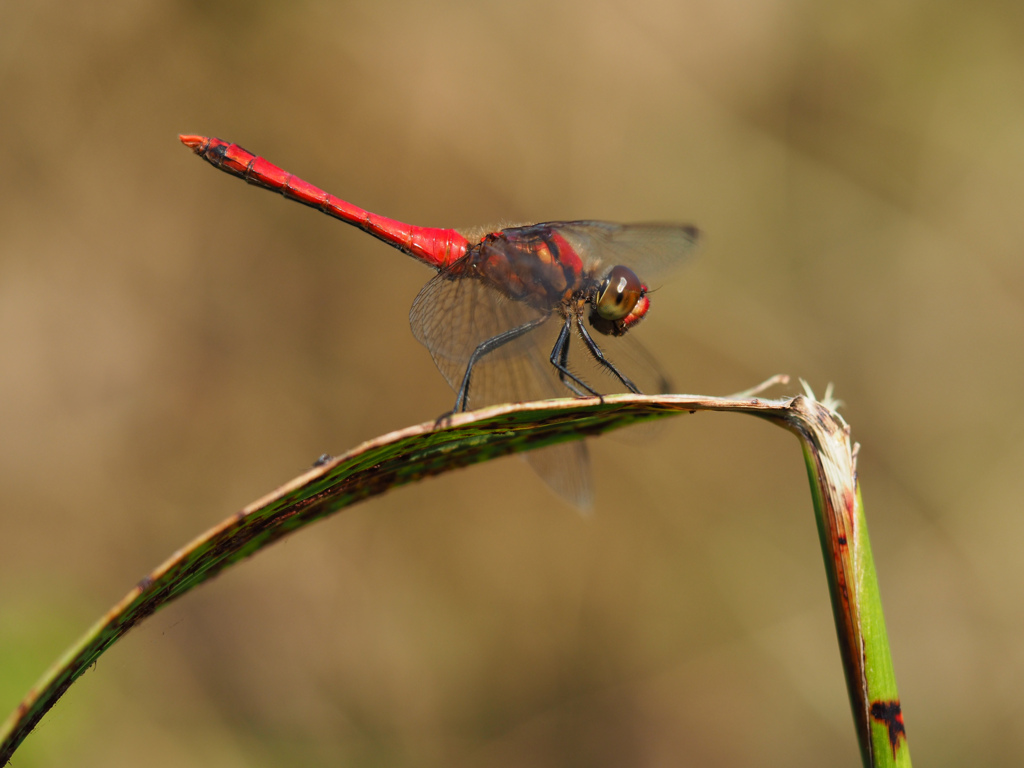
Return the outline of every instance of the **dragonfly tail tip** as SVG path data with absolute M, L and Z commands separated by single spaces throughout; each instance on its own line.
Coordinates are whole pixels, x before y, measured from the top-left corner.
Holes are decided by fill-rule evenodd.
M 180 134 L 178 138 L 184 144 L 195 151 L 206 141 L 206 138 L 202 136 L 185 134 Z

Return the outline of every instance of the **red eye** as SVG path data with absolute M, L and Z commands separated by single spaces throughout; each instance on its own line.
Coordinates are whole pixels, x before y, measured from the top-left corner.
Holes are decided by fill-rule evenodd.
M 627 317 L 633 310 L 643 293 L 641 281 L 633 271 L 626 267 L 620 265 L 614 267 L 605 278 L 600 287 L 594 304 L 597 314 L 606 320 L 617 321 Z

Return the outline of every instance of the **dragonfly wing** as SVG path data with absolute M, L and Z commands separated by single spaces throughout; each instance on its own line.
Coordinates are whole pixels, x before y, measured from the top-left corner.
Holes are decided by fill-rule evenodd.
M 499 291 L 472 277 L 457 277 L 443 270 L 426 284 L 414 300 L 410 313 L 410 324 L 415 338 L 427 348 L 440 371 L 453 389 L 458 390 L 473 352 L 484 342 L 514 328 L 543 319 L 547 313 L 506 297 Z M 541 346 L 551 334 L 552 323 L 545 324 L 496 349 L 478 361 L 473 370 L 473 383 L 470 389 L 472 408 L 501 402 L 548 398 L 562 395 L 550 380 L 548 355 Z M 505 369 L 505 380 L 491 373 L 492 368 Z
M 542 318 L 546 314 L 526 304 L 509 299 L 498 291 L 471 277 L 459 278 L 442 271 L 424 287 L 414 301 L 410 314 L 410 322 L 414 336 L 428 349 L 439 370 L 455 391 L 460 387 L 470 356 L 481 343 L 505 331 Z M 507 402 L 522 402 L 568 396 L 571 392 L 559 381 L 549 359 L 560 325 L 557 315 L 532 331 L 483 357 L 474 365 L 467 406 L 473 408 Z M 592 484 L 586 447 L 580 440 L 536 449 L 523 457 L 555 492 L 580 509 L 588 509 L 592 501 Z
M 474 364 L 467 407 L 476 408 L 503 402 L 522 402 L 568 396 L 571 392 L 558 378 L 557 372 L 550 362 L 550 355 L 563 322 L 557 313 L 548 313 L 507 297 L 487 284 L 470 277 L 453 279 L 442 272 L 429 281 L 414 301 L 410 314 L 410 322 L 414 336 L 429 350 L 438 368 L 455 391 L 460 387 L 470 358 L 480 344 L 511 329 L 546 318 L 539 326 L 482 357 Z M 569 367 L 583 359 L 584 352 L 576 350 Z
M 575 440 L 529 451 L 522 456 L 531 467 L 552 490 L 582 512 L 589 512 L 593 502 L 593 487 L 587 446 L 584 440 Z
M 699 229 L 689 225 L 658 223 L 622 224 L 598 221 L 573 221 L 569 222 L 553 222 L 537 226 L 548 226 L 554 229 L 570 243 L 587 266 L 599 265 L 606 268 L 621 264 L 630 268 L 650 287 L 657 287 L 668 274 L 695 254 L 700 238 Z

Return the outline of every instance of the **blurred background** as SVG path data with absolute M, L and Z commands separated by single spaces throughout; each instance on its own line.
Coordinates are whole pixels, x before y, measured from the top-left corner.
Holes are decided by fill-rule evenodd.
M 663 289 L 638 335 L 673 375 L 677 392 L 729 395 L 779 372 L 805 378 L 819 394 L 833 381 L 861 450 L 860 474 L 910 744 L 920 765 L 1019 765 L 1024 757 L 1024 516 L 1024 416 L 1015 404 L 1024 384 L 1024 129 L 1024 6 L 1013 2 L 875 3 L 608 2 L 261 3 L 146 0 L 0 3 L 0 720 L 54 659 L 153 567 L 194 536 L 308 468 L 317 456 L 441 414 L 453 396 L 408 328 L 407 308 L 430 271 L 357 230 L 211 169 L 178 143 L 179 131 L 221 136 L 367 209 L 416 224 L 443 226 L 581 218 L 693 221 L 708 234 L 702 255 Z M 16 755 L 17 766 L 706 766 L 859 764 L 800 447 L 791 435 L 755 419 L 708 413 L 668 422 L 657 436 L 592 442 L 597 498 L 591 518 L 579 517 L 514 457 L 400 489 L 305 530 L 148 619 L 70 690 Z

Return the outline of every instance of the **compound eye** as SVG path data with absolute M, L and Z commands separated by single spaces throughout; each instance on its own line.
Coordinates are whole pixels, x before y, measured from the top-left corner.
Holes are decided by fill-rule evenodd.
M 597 314 L 604 319 L 614 321 L 622 320 L 630 314 L 643 294 L 643 289 L 641 281 L 635 273 L 627 267 L 620 265 L 614 267 L 605 278 L 600 287 L 596 298 L 595 307 Z

